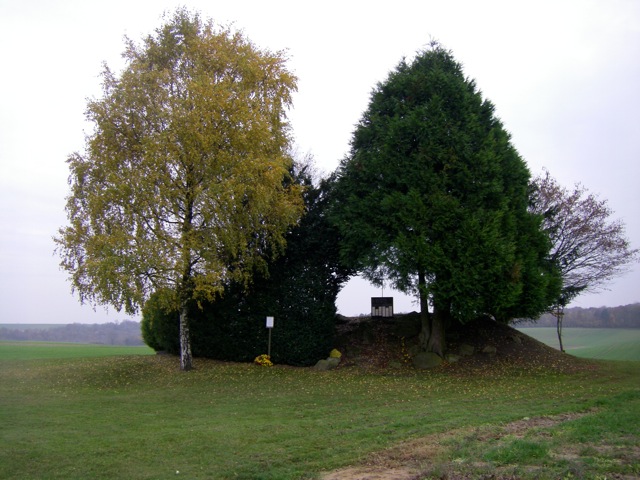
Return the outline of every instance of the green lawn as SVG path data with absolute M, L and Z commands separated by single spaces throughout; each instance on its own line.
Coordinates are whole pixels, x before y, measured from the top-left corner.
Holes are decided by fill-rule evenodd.
M 640 361 L 640 329 L 587 328 L 563 328 L 563 342 L 566 352 L 577 357 L 610 360 L 625 360 Z M 559 348 L 556 328 L 542 328 L 519 328 L 522 332 L 555 348 Z
M 414 439 L 460 432 L 449 438 L 437 461 L 460 468 L 479 469 L 516 468 L 510 458 L 516 458 L 519 468 L 530 464 L 534 476 L 526 477 L 528 470 L 519 471 L 519 478 L 578 478 L 576 471 L 600 476 L 612 472 L 640 476 L 640 462 L 633 455 L 640 441 L 640 362 L 585 363 L 587 369 L 571 375 L 543 369 L 522 370 L 499 365 L 476 376 L 454 375 L 444 370 L 417 372 L 410 369 L 372 373 L 350 367 L 327 372 L 280 366 L 271 368 L 196 359 L 194 372 L 180 373 L 176 357 L 140 355 L 70 358 L 13 359 L 2 351 L 11 345 L 1 344 L 0 349 L 0 478 L 41 479 L 158 479 L 175 478 L 206 479 L 279 479 L 319 478 L 320 472 L 366 461 L 370 455 Z M 590 413 L 587 417 L 548 429 L 548 433 L 521 441 L 495 437 L 474 442 L 471 433 L 502 427 L 506 422 L 573 412 Z M 561 459 L 549 454 L 565 446 L 585 445 L 576 455 Z M 594 448 L 595 437 L 614 443 L 615 450 Z M 419 463 L 423 472 L 437 472 L 429 462 Z M 621 461 L 618 447 L 627 452 Z

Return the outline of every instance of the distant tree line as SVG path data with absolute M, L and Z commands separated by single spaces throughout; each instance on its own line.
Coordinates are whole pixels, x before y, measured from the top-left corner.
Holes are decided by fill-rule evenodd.
M 580 308 L 581 307 L 570 308 L 565 310 L 563 323 L 565 327 L 608 328 L 640 328 L 640 303 L 634 303 L 629 305 L 614 307 Z M 545 314 L 536 321 L 532 321 L 518 322 L 518 326 L 527 327 L 556 327 L 557 322 L 555 316 L 551 314 Z
M 126 321 L 101 324 L 82 324 L 76 323 L 64 325 L 50 326 L 39 328 L 22 328 L 18 325 L 0 327 L 0 340 L 67 342 L 93 344 L 137 346 L 144 345 L 141 334 L 140 323 L 134 321 L 126 320 Z

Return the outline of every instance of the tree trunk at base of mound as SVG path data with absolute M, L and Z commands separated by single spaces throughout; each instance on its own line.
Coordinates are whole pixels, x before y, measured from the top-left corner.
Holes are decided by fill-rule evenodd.
M 444 358 L 445 346 L 445 325 L 442 313 L 436 310 L 432 315 L 427 311 L 421 311 L 421 321 L 422 327 L 419 336 L 419 343 L 422 350 L 426 352 L 432 352 Z
M 428 302 L 426 292 L 426 284 L 424 274 L 419 273 L 418 276 L 420 299 L 421 331 L 419 335 L 419 344 L 422 351 L 435 353 L 444 359 L 445 345 L 445 316 L 448 310 L 435 305 L 433 315 L 428 310 Z

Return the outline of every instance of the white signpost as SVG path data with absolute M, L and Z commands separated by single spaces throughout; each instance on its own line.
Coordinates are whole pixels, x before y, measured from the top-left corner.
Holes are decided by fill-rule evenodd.
M 267 316 L 266 319 L 266 329 L 267 327 L 269 333 L 268 338 L 268 355 L 270 358 L 271 354 L 271 332 L 274 326 L 274 317 L 272 316 Z

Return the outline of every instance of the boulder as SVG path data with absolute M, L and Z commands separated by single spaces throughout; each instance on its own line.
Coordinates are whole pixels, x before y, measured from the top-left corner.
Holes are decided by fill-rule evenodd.
M 330 369 L 330 365 L 328 361 L 325 359 L 323 359 L 318 361 L 314 367 L 314 369 L 321 371 L 326 371 Z
M 474 354 L 476 349 L 472 346 L 467 344 L 461 344 L 458 349 L 458 351 L 459 355 L 464 356 L 470 356 Z
M 326 371 L 331 370 L 337 367 L 340 362 L 340 358 L 330 357 L 326 359 L 319 360 L 313 368 L 320 371 Z
M 497 350 L 495 346 L 491 345 L 487 345 L 482 349 L 482 353 L 490 355 L 495 355 L 497 352 Z
M 413 366 L 418 369 L 426 369 L 433 368 L 441 364 L 443 360 L 440 356 L 432 352 L 419 352 L 413 359 Z
M 339 357 L 328 357 L 326 360 L 329 366 L 329 370 L 330 369 L 336 368 L 339 364 L 341 360 L 341 358 Z
M 460 360 L 460 356 L 456 354 L 451 353 L 447 353 L 446 355 L 445 353 L 445 360 L 450 363 L 454 363 Z

